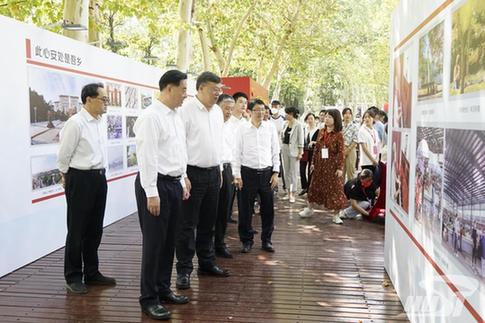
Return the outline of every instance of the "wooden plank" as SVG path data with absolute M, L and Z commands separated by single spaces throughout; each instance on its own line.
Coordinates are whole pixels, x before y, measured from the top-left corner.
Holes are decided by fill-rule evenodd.
M 403 308 L 392 286 L 384 287 L 382 283 L 389 280 L 384 268 L 383 248 L 384 228 L 380 225 L 359 221 L 346 221 L 342 227 L 331 223 L 331 216 L 320 211 L 312 219 L 299 219 L 297 213 L 303 205 L 302 200 L 288 208 L 287 202 L 277 200 L 276 225 L 273 240 L 276 251 L 273 255 L 260 250 L 260 242 L 256 236 L 254 249 L 248 254 L 241 254 L 236 225 L 229 224 L 227 242 L 234 255 L 234 259 L 218 259 L 219 265 L 229 269 L 232 275 L 227 278 L 200 277 L 194 272 L 192 276 L 192 289 L 180 293 L 191 297 L 190 304 L 177 306 L 169 305 L 173 317 L 172 322 L 377 322 L 408 322 Z M 136 214 L 121 220 L 105 229 L 100 250 L 101 272 L 117 278 L 117 286 L 110 288 L 90 287 L 87 295 L 71 295 L 66 292 L 63 277 L 63 249 L 58 250 L 0 279 L 0 322 L 65 322 L 78 321 L 111 322 L 150 322 L 148 318 L 141 313 L 138 302 L 141 258 L 141 235 Z M 253 226 L 260 231 L 259 216 L 255 216 Z M 174 269 L 173 282 L 176 276 Z

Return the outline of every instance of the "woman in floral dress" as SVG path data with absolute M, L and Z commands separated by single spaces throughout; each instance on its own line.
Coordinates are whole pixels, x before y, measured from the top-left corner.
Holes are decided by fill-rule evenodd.
M 299 213 L 301 217 L 311 217 L 317 204 L 333 212 L 333 222 L 337 224 L 343 223 L 339 216 L 339 212 L 344 209 L 348 202 L 343 191 L 344 181 L 343 177 L 344 161 L 344 140 L 342 132 L 342 119 L 339 111 L 335 109 L 329 109 L 324 119 L 325 127 L 320 131 L 314 151 L 311 168 L 313 169 L 312 178 L 308 193 L 308 207 Z

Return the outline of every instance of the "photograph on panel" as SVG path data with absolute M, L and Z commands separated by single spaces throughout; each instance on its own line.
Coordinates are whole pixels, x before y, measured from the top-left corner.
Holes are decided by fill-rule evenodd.
M 409 212 L 409 176 L 410 172 L 409 153 L 409 134 L 396 131 L 393 131 L 392 136 L 392 158 L 391 165 L 390 194 L 394 203 L 398 205 L 407 215 Z
M 31 145 L 48 144 L 58 143 L 60 131 L 68 118 L 77 113 L 83 106 L 81 99 L 81 91 L 83 86 L 89 83 L 99 82 L 97 80 L 40 68 L 28 66 L 29 99 L 30 117 L 30 131 Z
M 408 49 L 399 55 L 394 61 L 394 79 L 393 86 L 394 90 L 393 97 L 393 124 L 395 128 L 411 128 L 412 98 L 412 75 L 410 63 L 411 55 L 411 51 Z
M 138 89 L 134 87 L 125 86 L 125 105 L 124 103 L 125 108 L 130 109 L 138 109 L 139 105 L 138 98 L 139 100 L 138 93 Z
M 485 153 L 485 131 L 481 130 L 446 129 L 445 134 L 444 179 L 444 199 L 442 233 L 444 245 L 461 263 L 465 265 L 477 275 L 485 280 Z
M 153 100 L 152 97 L 152 92 L 149 90 L 142 90 L 140 91 L 141 97 L 141 108 L 144 109 L 151 105 Z
M 443 89 L 443 59 L 444 55 L 443 50 L 444 28 L 444 23 L 441 22 L 422 37 L 419 42 L 419 57 L 418 100 L 432 99 L 442 97 Z
M 134 144 L 130 145 L 127 145 L 127 166 L 128 168 L 137 166 L 137 160 L 136 149 L 136 145 Z
M 57 154 L 47 154 L 49 155 L 33 156 L 31 159 L 32 188 L 32 191 L 39 191 L 44 190 L 53 186 L 58 186 L 61 182 L 61 175 L 56 163 L 57 159 Z
M 485 1 L 481 0 L 469 0 L 452 14 L 452 20 L 451 65 L 450 74 L 450 95 L 457 95 L 485 90 L 485 33 L 482 31 L 485 30 Z
M 122 116 L 120 115 L 107 115 L 106 119 L 107 121 L 107 138 L 110 140 L 121 139 L 123 134 L 122 127 Z
M 415 219 L 425 227 L 427 235 L 439 236 L 440 232 L 442 215 L 441 211 L 443 202 L 442 192 L 443 182 L 444 148 L 444 129 L 431 127 L 417 127 L 416 152 L 415 187 Z
M 126 119 L 126 137 L 129 138 L 135 138 L 135 134 L 133 128 L 135 123 L 137 119 L 137 116 L 127 116 Z
M 122 145 L 117 145 L 113 146 L 108 146 L 107 148 L 108 160 L 108 172 L 111 174 L 123 170 L 123 157 L 124 153 L 123 152 L 124 150 Z
M 109 107 L 116 108 L 120 108 L 122 104 L 122 88 L 121 84 L 116 83 L 106 82 L 106 90 L 109 100 Z

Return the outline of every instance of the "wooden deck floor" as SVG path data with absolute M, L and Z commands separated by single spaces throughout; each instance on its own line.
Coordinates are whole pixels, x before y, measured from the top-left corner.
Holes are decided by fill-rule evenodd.
M 191 298 L 191 304 L 168 306 L 172 314 L 172 322 L 408 322 L 402 306 L 392 286 L 383 282 L 389 281 L 384 269 L 384 226 L 361 221 L 347 221 L 341 226 L 332 224 L 329 215 L 320 212 L 310 219 L 299 219 L 297 213 L 304 203 L 300 200 L 290 208 L 288 202 L 277 201 L 277 217 L 273 241 L 276 252 L 272 254 L 261 251 L 258 242 L 250 254 L 240 254 L 236 226 L 230 223 L 227 241 L 234 254 L 234 259 L 219 259 L 219 264 L 231 270 L 232 275 L 228 278 L 197 277 L 196 272 L 192 276 L 192 289 L 183 293 Z M 136 213 L 106 228 L 100 249 L 101 271 L 108 275 L 116 277 L 118 284 L 113 288 L 91 287 L 87 295 L 68 295 L 65 290 L 63 276 L 63 248 L 0 279 L 0 322 L 146 322 L 151 321 L 141 313 L 138 303 L 141 250 L 141 236 Z M 255 217 L 256 227 L 259 231 L 259 218 Z

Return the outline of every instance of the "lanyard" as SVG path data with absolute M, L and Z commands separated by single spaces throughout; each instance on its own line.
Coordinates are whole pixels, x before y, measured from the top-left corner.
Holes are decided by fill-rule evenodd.
M 323 147 L 327 147 L 329 142 L 330 136 L 331 136 L 330 133 L 328 133 L 326 129 L 323 132 L 322 138 L 323 140 Z
M 367 127 L 366 125 L 365 128 L 368 131 L 372 138 L 374 145 L 376 144 L 376 139 L 374 131 L 373 130 L 374 130 L 372 127 L 372 130 Z

